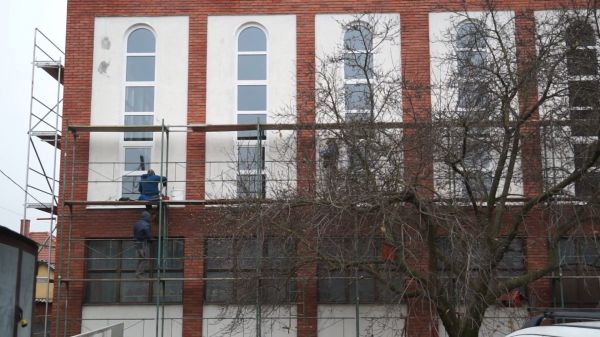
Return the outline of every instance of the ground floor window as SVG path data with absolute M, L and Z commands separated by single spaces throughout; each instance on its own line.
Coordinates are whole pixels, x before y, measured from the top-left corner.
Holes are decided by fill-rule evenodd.
M 160 284 L 155 280 L 149 280 L 157 277 L 158 267 L 156 259 L 157 253 L 157 241 L 152 241 L 149 248 L 150 254 L 149 258 L 145 265 L 146 272 L 141 279 L 136 279 L 136 270 L 140 261 L 137 257 L 135 243 L 132 239 L 88 239 L 86 243 L 86 276 L 85 303 L 154 303 L 161 290 Z M 183 278 L 184 239 L 168 239 L 164 248 L 163 271 L 160 278 Z M 181 280 L 165 280 L 164 285 L 164 291 L 160 302 L 171 303 L 181 303 L 183 283 Z

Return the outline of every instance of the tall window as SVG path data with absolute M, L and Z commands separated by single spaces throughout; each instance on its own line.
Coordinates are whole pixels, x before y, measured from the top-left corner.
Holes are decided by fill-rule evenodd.
M 597 42 L 595 32 L 591 25 L 584 21 L 575 21 L 566 29 L 565 38 L 567 46 L 567 64 L 570 116 L 572 122 L 571 135 L 577 137 L 574 147 L 574 163 L 576 169 L 582 167 L 587 160 L 588 148 L 596 142 L 600 118 L 599 111 L 600 107 L 599 94 Z M 599 169 L 594 167 L 575 184 L 575 191 L 578 196 L 589 196 L 596 192 L 600 177 Z
M 241 31 L 238 36 L 237 67 L 237 123 L 254 125 L 267 123 L 267 40 L 265 32 L 257 26 L 248 26 Z M 265 150 L 260 141 L 267 139 L 265 132 L 258 135 L 258 131 L 239 131 L 237 135 L 238 143 L 238 166 L 237 189 L 238 197 L 265 197 L 266 183 L 266 176 L 264 172 Z
M 493 154 L 490 147 L 494 129 L 471 126 L 484 121 L 492 120 L 496 114 L 496 108 L 493 102 L 491 89 L 489 85 L 489 77 L 486 70 L 486 62 L 488 58 L 488 44 L 485 25 L 481 22 L 474 20 L 467 20 L 458 25 L 456 32 L 455 48 L 456 52 L 456 67 L 457 101 L 455 118 L 459 124 L 471 125 L 467 128 L 453 128 L 448 135 L 455 158 L 460 163 L 458 167 L 462 172 L 461 178 L 457 179 L 455 171 L 451 175 L 456 195 L 462 197 L 468 197 L 468 187 L 474 197 L 479 199 L 485 197 L 491 186 L 494 169 Z M 464 149 L 462 143 L 467 144 Z
M 86 303 L 154 303 L 159 290 L 159 285 L 156 281 L 136 280 L 136 269 L 138 262 L 136 254 L 135 242 L 131 240 L 114 239 L 104 240 L 87 240 L 86 245 L 86 278 L 95 279 L 99 281 L 86 281 Z M 160 275 L 164 278 L 183 278 L 183 271 L 184 241 L 180 239 L 169 239 L 164 249 L 164 262 L 165 272 Z M 165 285 L 165 293 L 161 302 L 179 303 L 182 301 L 182 280 L 166 280 Z M 153 242 L 151 248 L 148 278 L 155 278 L 157 270 L 156 265 L 156 242 Z
M 155 36 L 148 28 L 137 28 L 130 33 L 127 40 L 126 71 L 125 82 L 124 125 L 152 125 L 154 118 L 155 78 Z M 150 168 L 153 134 L 149 132 L 126 132 L 123 139 L 124 147 L 124 170 L 122 178 L 122 196 L 134 199 L 138 198 L 138 186 L 140 175 Z
M 205 274 L 206 278 L 205 299 L 207 303 L 252 303 L 256 302 L 257 286 L 260 286 L 263 303 L 289 303 L 294 299 L 295 283 L 293 279 L 294 271 L 292 259 L 295 253 L 295 243 L 271 236 L 259 244 L 255 238 L 207 238 L 205 244 Z M 260 261 L 260 265 L 256 262 Z
M 559 262 L 561 266 L 559 271 L 553 280 L 554 304 L 557 307 L 562 306 L 579 308 L 590 307 L 596 308 L 600 303 L 600 244 L 595 237 L 576 237 L 572 238 L 564 238 L 559 241 Z
M 348 25 L 344 34 L 344 80 L 345 118 L 348 123 L 373 121 L 372 110 L 374 97 L 373 86 L 373 33 L 366 23 L 358 21 Z M 348 166 L 354 173 L 359 173 L 361 168 L 365 168 L 368 162 L 367 157 L 369 153 L 368 146 L 368 132 L 360 127 L 350 128 L 350 134 L 347 135 L 350 140 L 347 144 Z

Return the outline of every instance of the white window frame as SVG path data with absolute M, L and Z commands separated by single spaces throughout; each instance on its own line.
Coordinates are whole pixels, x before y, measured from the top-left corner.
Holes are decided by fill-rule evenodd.
M 157 35 L 154 29 L 147 25 L 138 25 L 131 26 L 125 35 L 124 44 L 124 57 L 122 97 L 123 97 L 122 109 L 122 121 L 125 126 L 125 116 L 152 116 L 153 122 L 155 117 L 155 111 L 131 112 L 126 112 L 126 96 L 128 87 L 154 87 L 153 104 L 155 108 L 157 92 L 157 65 L 157 55 L 156 51 L 157 39 Z M 148 169 L 152 167 L 154 150 L 154 135 L 152 132 L 152 140 L 124 140 L 125 132 L 120 137 L 120 150 L 119 158 L 122 158 L 122 162 L 118 165 L 121 169 L 119 195 L 123 196 L 123 177 L 139 177 L 147 172 Z M 154 57 L 154 81 L 127 81 L 127 58 L 132 57 L 147 56 Z M 154 52 L 129 52 L 127 48 L 129 39 L 132 33 L 139 29 L 145 29 L 152 33 L 154 40 Z M 150 148 L 150 160 L 147 164 L 146 170 L 140 170 L 130 171 L 125 169 L 125 163 L 126 159 L 125 154 L 128 148 Z

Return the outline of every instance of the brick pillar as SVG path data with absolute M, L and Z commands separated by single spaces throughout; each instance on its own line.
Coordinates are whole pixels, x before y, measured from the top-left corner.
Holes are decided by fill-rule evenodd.
M 182 333 L 183 337 L 197 337 L 202 336 L 203 321 L 202 318 L 203 314 L 204 286 L 203 276 L 204 262 L 204 258 L 197 257 L 205 255 L 197 252 L 204 252 L 203 241 L 201 237 L 187 237 L 184 248 L 185 249 L 184 272 L 184 278 L 186 279 L 183 283 L 183 322 L 182 320 L 183 329 Z
M 534 14 L 532 10 L 517 11 L 516 22 L 517 54 L 518 60 L 518 70 L 520 75 L 528 80 L 519 91 L 519 106 L 521 113 L 530 111 L 535 104 L 538 98 L 536 77 L 530 76 L 529 68 L 533 65 L 529 65 L 529 60 L 535 60 L 535 33 Z M 540 128 L 535 124 L 540 120 L 539 112 L 536 108 L 532 113 L 529 121 L 522 130 L 522 158 L 526 158 L 526 163 L 522 163 L 523 185 L 523 193 L 526 198 L 531 198 L 542 192 L 543 186 L 543 170 Z M 547 230 L 547 222 L 541 209 L 535 207 L 524 220 L 523 225 L 526 236 L 526 242 L 527 266 L 528 270 L 543 268 L 548 263 Z M 551 306 L 551 285 L 549 279 L 541 279 L 532 283 L 528 286 L 529 306 Z
M 317 299 L 318 293 L 317 270 L 317 263 L 313 262 L 302 266 L 297 272 L 297 294 L 296 299 L 297 307 L 297 337 L 316 337 L 318 334 L 318 306 Z M 308 247 L 302 246 L 297 249 L 298 256 L 311 256 L 314 254 Z

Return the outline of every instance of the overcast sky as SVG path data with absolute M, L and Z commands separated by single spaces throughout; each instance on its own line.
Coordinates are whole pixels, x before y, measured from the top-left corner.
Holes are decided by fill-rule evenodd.
M 2 51 L 0 55 L 0 115 L 2 119 L 0 126 L 0 169 L 22 186 L 25 182 L 28 120 L 31 88 L 32 56 L 34 29 L 38 28 L 64 50 L 66 18 L 66 0 L 0 0 L 0 44 Z M 19 231 L 19 221 L 23 216 L 24 193 L 4 176 L 0 174 L 0 225 Z M 33 219 L 32 231 L 49 231 L 49 221 L 34 219 L 49 216 L 44 213 L 33 211 L 28 213 L 28 218 Z M 56 96 L 56 86 L 47 81 L 40 81 L 47 91 Z M 52 146 L 38 147 L 47 156 L 52 154 Z

